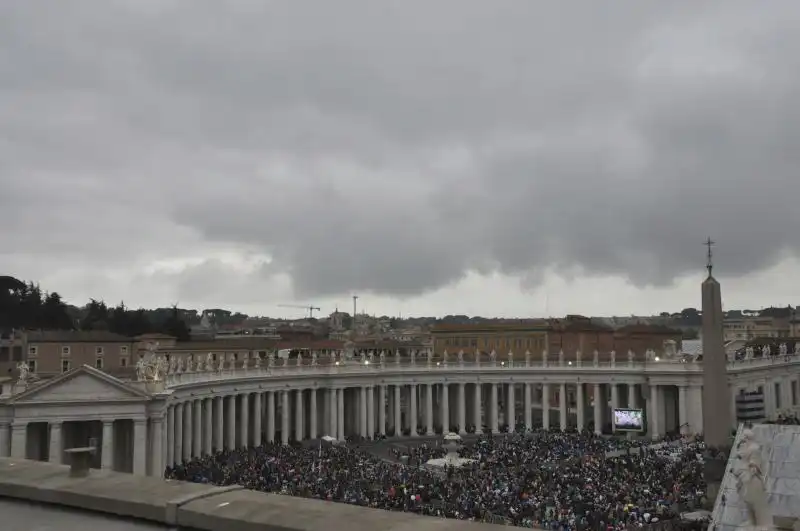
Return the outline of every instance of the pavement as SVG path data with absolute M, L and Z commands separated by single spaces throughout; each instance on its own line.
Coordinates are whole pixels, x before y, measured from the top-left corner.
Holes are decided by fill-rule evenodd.
M 0 498 L 0 527 L 5 531 L 85 531 L 90 528 L 105 531 L 166 531 L 172 528 L 140 521 L 132 521 L 101 514 L 82 511 L 59 506 L 34 504 L 18 500 Z

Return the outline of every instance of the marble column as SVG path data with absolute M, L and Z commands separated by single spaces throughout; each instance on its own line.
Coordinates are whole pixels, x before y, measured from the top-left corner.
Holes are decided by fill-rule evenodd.
M 151 465 L 150 475 L 156 477 L 162 477 L 164 472 L 162 441 L 163 441 L 162 430 L 164 419 L 162 418 L 151 418 L 151 443 L 150 448 L 151 454 L 150 467 Z
M 516 424 L 515 407 L 516 403 L 515 388 L 516 383 L 510 382 L 507 385 L 508 389 L 507 390 L 506 419 L 506 424 L 507 424 L 509 433 L 513 433 L 516 428 Z
M 559 389 L 560 413 L 560 427 L 562 431 L 566 430 L 568 426 L 567 411 L 567 402 L 566 383 L 561 383 Z
M 49 425 L 50 434 L 49 447 L 49 451 L 48 462 L 56 464 L 61 464 L 62 462 L 63 451 L 62 442 L 62 422 L 51 422 Z
M 441 385 L 442 393 L 440 407 L 440 417 L 442 425 L 443 434 L 447 434 L 450 430 L 450 423 L 449 414 L 450 410 L 449 399 L 449 386 L 446 382 Z
M 409 387 L 409 420 L 410 436 L 414 437 L 418 435 L 417 424 L 418 415 L 417 408 L 417 385 L 412 383 Z
M 328 388 L 329 402 L 329 421 L 328 434 L 332 437 L 337 438 L 337 413 L 338 409 L 337 388 Z
M 240 404 L 240 412 L 239 410 L 240 424 L 239 426 L 240 430 L 239 438 L 242 447 L 248 447 L 250 442 L 249 439 L 249 417 L 250 393 L 244 393 L 239 396 Z
M 550 387 L 548 383 L 542 383 L 542 414 L 543 430 L 550 430 Z
M 577 429 L 580 431 L 584 430 L 586 425 L 585 416 L 585 408 L 584 383 L 578 383 L 576 387 L 577 417 Z
M 402 425 L 401 402 L 401 385 L 394 385 L 394 398 L 393 402 L 394 412 L 394 436 L 402 436 Z
M 224 397 L 218 396 L 213 399 L 214 414 L 213 417 L 214 424 L 212 446 L 215 450 L 219 451 L 224 448 L 223 436 L 224 430 Z
M 616 429 L 614 427 L 613 411 L 620 407 L 619 392 L 619 387 L 615 382 L 610 384 L 611 389 L 611 393 L 612 425 L 612 431 L 616 432 Z
M 113 470 L 114 466 L 114 422 L 110 420 L 102 420 L 101 463 L 101 468 L 104 469 Z M 176 448 L 181 444 L 180 431 L 176 430 Z M 176 460 L 181 460 L 181 453 L 176 453 Z M 178 412 L 182 412 L 182 405 L 179 406 Z M 176 423 L 176 425 L 180 425 L 180 423 Z
M 183 434 L 184 439 L 183 442 L 183 461 L 190 461 L 192 457 L 194 432 L 193 427 L 193 401 L 188 401 L 184 403 L 183 416 L 184 429 Z
M 298 389 L 295 394 L 295 438 L 298 442 L 304 440 L 305 434 L 304 389 Z
M 336 438 L 342 441 L 346 440 L 345 439 L 345 429 L 344 414 L 345 406 L 344 402 L 345 388 L 338 388 L 336 393 L 337 399 L 337 433 Z
M 464 435 L 467 433 L 466 430 L 466 384 L 462 382 L 458 384 L 458 405 L 457 409 L 458 413 L 458 424 L 459 434 Z
M 167 440 L 166 447 L 166 466 L 172 467 L 175 462 L 175 454 L 174 450 L 175 446 L 175 406 L 167 406 L 167 417 L 166 436 Z
M 474 399 L 473 422 L 475 426 L 475 433 L 481 433 L 483 427 L 482 410 L 482 383 L 477 381 L 474 385 Z
M 236 449 L 236 402 L 237 398 L 236 395 L 231 395 L 226 398 L 227 402 L 227 410 L 226 415 L 227 419 L 226 442 L 226 450 L 232 450 Z
M 3 422 L 0 425 L 0 457 L 8 457 L 10 454 L 10 424 Z
M 593 386 L 593 400 L 594 404 L 593 408 L 594 432 L 596 434 L 602 434 L 602 415 L 603 409 L 601 388 L 601 384 L 595 383 Z
M 374 387 L 368 385 L 367 390 L 367 436 L 370 440 L 374 438 L 375 430 L 375 396 Z
M 531 431 L 533 426 L 532 419 L 532 385 L 529 383 L 524 383 L 524 395 L 523 399 L 524 405 L 524 415 L 525 431 Z
M 25 459 L 27 455 L 27 424 L 25 423 L 13 422 L 11 429 L 11 457 L 21 459 Z
M 275 413 L 276 415 L 275 400 L 276 391 L 267 391 L 267 398 L 266 417 L 267 425 L 267 430 L 266 439 L 268 443 L 275 443 Z
M 426 431 L 426 435 L 434 435 L 433 418 L 433 384 L 427 384 L 426 389 L 425 413 Z
M 202 421 L 202 400 L 198 399 L 193 402 L 193 414 L 194 412 L 193 425 L 194 430 L 193 435 L 192 457 L 200 457 L 202 454 L 203 430 Z
M 627 384 L 628 394 L 628 398 L 627 407 L 630 409 L 637 409 L 636 388 L 636 384 Z
M 146 462 L 147 464 L 147 423 L 146 419 L 134 419 L 133 424 L 133 474 L 142 476 L 147 475 Z
M 183 411 L 184 407 L 182 402 L 174 406 L 175 413 L 174 416 L 174 443 L 173 456 L 174 460 L 173 465 L 180 465 L 183 461 L 183 430 L 184 432 L 183 420 L 184 416 Z M 105 454 L 106 424 L 104 421 L 103 428 L 104 449 L 103 454 Z M 109 432 L 113 434 L 113 425 L 109 427 Z M 109 437 L 112 441 L 113 445 L 113 438 Z
M 378 432 L 381 437 L 386 436 L 386 390 L 387 390 L 385 385 L 381 384 L 378 388 Z
M 319 437 L 318 422 L 317 395 L 316 388 L 311 388 L 309 391 L 309 412 L 310 420 L 309 425 L 310 431 L 309 435 L 311 439 L 315 439 Z
M 288 390 L 284 390 L 282 395 L 281 408 L 282 417 L 281 436 L 282 444 L 287 445 L 289 442 L 290 420 L 290 393 Z
M 367 397 L 367 386 L 360 386 L 359 407 L 359 427 L 360 425 L 359 433 L 362 438 L 367 438 L 368 434 L 367 430 L 368 430 L 367 418 L 368 414 Z
M 491 417 L 490 421 L 491 433 L 498 433 L 499 429 L 498 392 L 498 383 L 492 383 L 490 389 L 490 403 Z
M 253 431 L 251 435 L 251 443 L 253 447 L 257 447 L 261 445 L 262 439 L 262 418 L 263 414 L 262 405 L 262 395 L 259 391 L 253 394 Z
M 659 386 L 651 383 L 650 388 L 650 408 L 651 418 L 648 424 L 652 438 L 658 438 L 660 435 L 659 429 L 660 415 L 659 390 Z
M 685 385 L 681 385 L 678 387 L 679 403 L 678 411 L 679 417 L 678 423 L 679 425 L 679 432 L 682 433 L 684 429 L 683 426 L 688 423 L 688 413 L 687 392 L 687 388 Z

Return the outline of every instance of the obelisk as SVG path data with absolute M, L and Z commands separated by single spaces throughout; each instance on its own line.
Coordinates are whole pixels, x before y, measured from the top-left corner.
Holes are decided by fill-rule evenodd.
M 704 439 L 709 450 L 704 460 L 704 474 L 707 485 L 707 498 L 712 504 L 716 497 L 724 474 L 731 443 L 731 398 L 727 375 L 727 361 L 724 348 L 723 331 L 723 319 L 720 284 L 713 276 L 712 249 L 713 243 L 709 237 L 706 243 L 708 250 L 707 277 L 702 284 L 702 346 L 703 378 L 702 401 Z

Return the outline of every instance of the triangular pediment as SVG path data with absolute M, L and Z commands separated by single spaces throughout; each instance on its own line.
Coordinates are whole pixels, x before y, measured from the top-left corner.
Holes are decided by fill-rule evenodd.
M 25 391 L 11 398 L 13 403 L 25 403 L 34 402 L 39 403 L 48 402 L 97 401 L 95 402 L 141 400 L 149 398 L 147 394 L 97 369 L 85 365 L 40 384 L 31 387 Z

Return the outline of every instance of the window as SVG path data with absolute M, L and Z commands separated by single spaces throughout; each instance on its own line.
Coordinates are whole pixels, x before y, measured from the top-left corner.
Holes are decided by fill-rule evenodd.
M 38 347 L 36 346 L 29 346 L 28 353 L 29 356 L 32 357 L 36 357 L 38 354 Z
M 71 352 L 71 347 L 69 346 L 62 346 L 61 349 L 61 353 L 62 357 L 70 356 Z
M 31 373 L 35 373 L 36 371 L 36 360 L 29 360 L 28 363 L 29 370 Z
M 120 346 L 120 355 L 128 355 L 129 351 L 129 347 L 124 345 L 125 346 Z
M 126 357 L 120 357 L 119 361 L 120 365 L 120 367 L 124 367 L 123 368 L 128 366 L 128 358 Z
M 102 356 L 104 353 L 104 348 L 101 346 L 97 346 L 95 349 L 95 354 L 98 356 Z
M 64 359 L 66 360 L 62 360 L 61 365 L 61 372 L 64 373 L 69 371 L 71 366 L 70 360 Z
M 103 368 L 103 358 L 101 357 L 97 357 L 95 361 L 95 368 L 98 369 L 102 370 Z

